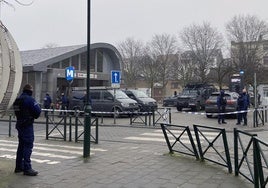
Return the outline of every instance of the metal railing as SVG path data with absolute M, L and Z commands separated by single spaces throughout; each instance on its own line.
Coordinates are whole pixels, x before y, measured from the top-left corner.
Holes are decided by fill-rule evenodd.
M 195 156 L 198 161 L 199 157 L 193 138 L 189 128 L 189 126 L 182 126 L 178 125 L 164 124 L 162 122 L 161 126 L 167 145 L 169 149 L 170 153 L 172 153 L 176 152 L 192 156 Z M 187 139 L 189 139 L 190 142 L 189 143 Z
M 196 139 L 198 147 L 201 160 L 207 160 L 209 161 L 228 168 L 228 172 L 232 174 L 232 167 L 229 150 L 226 133 L 225 129 L 210 127 L 198 125 L 193 125 Z M 214 143 L 220 139 L 221 137 L 222 139 L 222 143 L 224 147 L 224 151 L 219 151 L 219 149 L 215 147 L 214 148 Z M 212 149 L 219 158 L 220 159 L 215 160 L 206 155 L 210 148 L 211 149 Z M 204 133 L 203 135 L 203 130 L 212 130 L 218 134 L 214 137 L 213 138 L 211 134 L 209 139 Z M 201 136 L 203 139 L 202 143 L 201 141 Z M 225 153 L 225 156 L 220 153 Z
M 262 188 L 266 187 L 268 180 L 268 165 L 267 161 L 268 149 L 268 144 L 260 140 L 257 136 L 257 134 L 250 134 L 246 132 L 239 130 L 238 131 L 235 127 L 234 132 L 234 150 L 235 170 L 235 174 L 236 176 L 241 175 L 249 181 L 254 184 L 254 187 L 257 188 L 261 187 Z M 247 139 L 248 141 L 247 143 L 243 143 L 246 142 L 241 140 L 244 140 Z M 242 154 L 240 158 L 239 153 L 239 151 L 241 155 Z
M 161 123 L 166 123 L 171 124 L 171 108 L 157 108 L 157 110 L 155 110 L 147 112 L 143 112 L 131 113 L 130 120 L 130 125 L 135 124 L 149 125 L 149 126 L 153 125 L 154 126 L 163 124 Z
M 260 106 L 259 108 L 255 108 L 253 114 L 253 123 L 254 121 L 253 127 L 258 127 L 260 125 L 265 125 L 263 124 L 267 122 L 267 106 Z
M 60 116 L 56 116 L 59 118 L 55 118 L 56 115 L 53 114 L 49 115 L 49 113 L 46 117 L 46 138 L 47 140 L 51 138 L 56 139 L 63 139 L 65 142 L 67 139 L 67 127 L 69 127 L 68 134 L 69 132 L 69 141 L 72 141 L 72 134 L 73 130 L 72 127 L 75 126 L 75 135 L 74 137 L 75 143 L 83 139 L 80 139 L 84 133 L 84 129 L 79 129 L 79 127 L 84 127 L 84 117 L 79 115 L 76 111 L 72 111 L 74 112 L 70 114 L 64 114 Z M 92 130 L 94 129 L 95 133 L 90 135 L 93 140 L 91 141 L 97 144 L 98 142 L 98 118 L 93 118 L 91 124 L 91 133 L 94 133 Z M 73 122 L 73 118 L 74 120 L 74 125 Z

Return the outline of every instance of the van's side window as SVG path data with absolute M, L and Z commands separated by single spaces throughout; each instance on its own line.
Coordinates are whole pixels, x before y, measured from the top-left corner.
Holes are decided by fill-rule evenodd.
M 109 92 L 105 91 L 103 93 L 103 99 L 105 100 L 109 100 L 113 99 L 113 95 Z
M 100 92 L 96 92 L 92 91 L 94 92 L 90 92 L 91 99 L 94 100 L 100 100 Z

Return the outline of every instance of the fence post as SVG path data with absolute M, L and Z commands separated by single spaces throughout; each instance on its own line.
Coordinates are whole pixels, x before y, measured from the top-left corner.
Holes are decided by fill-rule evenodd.
M 226 133 L 226 130 L 224 129 L 220 130 L 222 131 L 223 141 L 226 154 L 226 157 L 228 168 L 229 173 L 232 173 L 232 168 L 230 156 L 228 145 Z
M 238 176 L 239 175 L 238 168 L 238 133 L 237 128 L 234 128 L 234 162 L 235 172 L 235 176 Z
M 264 111 L 265 115 L 264 120 L 265 118 L 265 122 L 267 122 L 267 106 L 264 106 Z
M 253 138 L 253 153 L 254 169 L 254 188 L 259 188 L 259 173 L 258 166 L 259 162 L 258 155 L 257 142 L 255 138 L 253 136 L 252 140 Z
M 67 115 L 66 114 L 62 115 L 64 116 L 64 141 L 66 141 L 66 131 L 67 123 L 66 125 L 67 121 L 66 118 L 67 120 Z
M 254 108 L 253 117 L 253 127 L 256 127 L 257 121 L 257 113 L 256 108 Z
M 48 119 L 49 115 L 47 115 L 46 118 L 46 140 L 48 140 L 48 136 L 49 126 Z
M 9 137 L 11 137 L 11 132 L 12 118 L 12 114 L 10 114 L 9 117 Z
M 95 134 L 96 140 L 96 144 L 98 144 L 98 131 L 99 133 L 98 127 L 99 129 L 98 124 L 98 118 L 96 118 L 96 136 Z
M 169 124 L 171 124 L 171 108 L 168 108 L 169 112 Z
M 71 143 L 72 139 L 72 117 L 73 116 L 69 115 L 69 140 Z

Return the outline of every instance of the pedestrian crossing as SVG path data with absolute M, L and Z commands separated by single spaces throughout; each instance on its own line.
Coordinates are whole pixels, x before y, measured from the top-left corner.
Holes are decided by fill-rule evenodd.
M 83 147 L 81 146 L 77 146 L 61 145 L 53 144 L 41 143 L 35 142 L 33 152 L 31 158 L 32 161 L 38 163 L 42 163 L 50 165 L 58 164 L 62 162 L 63 161 L 78 158 L 82 156 L 83 154 Z M 18 142 L 17 141 L 5 140 L 0 140 L 0 158 L 16 159 L 16 154 Z M 91 148 L 91 153 L 93 156 L 96 151 L 104 152 L 108 150 L 97 148 Z
M 148 132 L 142 133 L 137 136 L 132 136 L 126 137 L 123 139 L 129 140 L 142 141 L 159 142 L 166 142 L 162 130 L 155 130 L 152 132 Z M 205 135 L 206 139 L 211 140 L 215 138 L 219 133 L 217 132 L 201 132 Z M 186 133 L 182 135 L 181 134 L 180 140 L 181 142 L 186 144 L 190 144 L 189 138 L 187 134 Z M 175 138 L 173 136 L 169 135 L 168 135 L 170 143 L 171 142 L 175 142 Z M 195 143 L 196 145 L 196 140 L 195 135 L 193 132 L 191 133 Z M 205 139 L 201 136 L 199 136 L 201 144 L 202 143 L 203 143 Z M 177 132 L 176 134 L 177 136 L 180 135 L 181 132 Z
M 83 154 L 83 147 L 80 145 L 75 145 L 67 144 L 65 141 L 64 144 L 43 143 L 35 141 L 34 146 L 33 152 L 31 158 L 32 161 L 38 163 L 51 165 L 58 164 L 62 163 L 63 161 L 70 160 L 81 157 Z M 148 132 L 144 132 L 136 135 L 123 137 L 122 136 L 123 140 L 139 141 L 161 143 L 159 142 L 165 143 L 166 141 L 163 134 L 162 130 L 155 130 Z M 0 139 L 0 158 L 6 158 L 15 160 L 16 156 L 18 141 Z M 216 132 L 202 132 L 206 137 L 206 139 L 211 140 L 215 138 L 219 134 Z M 190 144 L 189 138 L 188 138 L 187 134 L 182 134 L 179 141 L 185 144 Z M 107 150 L 99 148 L 91 148 L 91 155 L 93 155 L 97 152 L 107 152 Z M 175 143 L 175 138 L 168 134 L 170 143 Z M 200 137 L 201 144 L 204 142 L 204 138 Z M 192 133 L 193 138 L 196 145 L 195 135 Z M 176 132 L 177 136 L 181 133 Z

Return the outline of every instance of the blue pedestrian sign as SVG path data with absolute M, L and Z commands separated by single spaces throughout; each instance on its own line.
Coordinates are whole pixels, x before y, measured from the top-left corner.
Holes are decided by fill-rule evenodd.
M 122 72 L 118 71 L 113 70 L 111 73 L 111 83 L 114 84 L 120 84 L 121 77 L 121 73 Z
M 120 87 L 121 77 L 121 72 L 116 70 L 112 70 L 111 73 L 111 86 L 115 88 L 119 88 Z
M 65 69 L 65 76 L 67 81 L 72 81 L 74 79 L 75 71 L 74 67 L 72 66 L 68 67 Z

